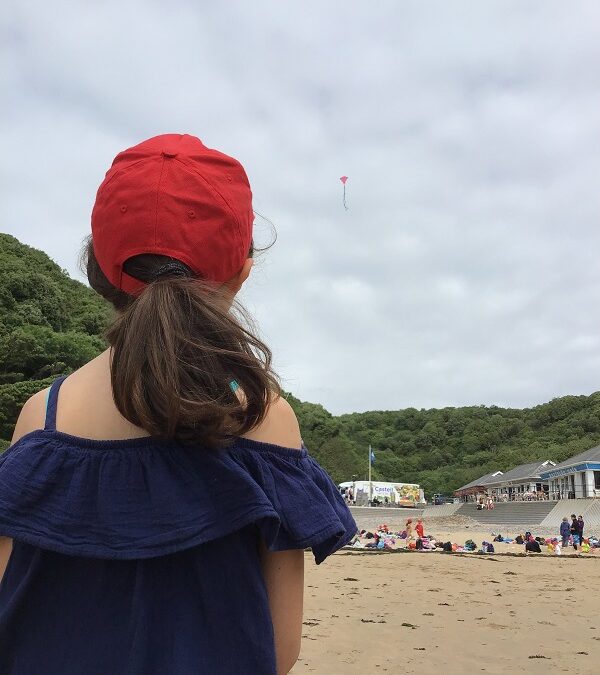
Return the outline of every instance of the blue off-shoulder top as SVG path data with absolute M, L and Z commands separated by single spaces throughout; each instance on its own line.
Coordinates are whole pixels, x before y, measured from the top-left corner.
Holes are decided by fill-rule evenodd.
M 0 588 L 0 675 L 276 675 L 272 621 L 258 553 L 261 538 L 271 551 L 311 548 L 318 563 L 350 541 L 357 526 L 332 480 L 304 448 L 299 450 L 238 438 L 226 449 L 214 451 L 151 438 L 105 441 L 80 438 L 55 430 L 56 408 L 62 377 L 50 388 L 45 429 L 27 434 L 0 456 L 0 535 L 13 538 L 13 549 Z

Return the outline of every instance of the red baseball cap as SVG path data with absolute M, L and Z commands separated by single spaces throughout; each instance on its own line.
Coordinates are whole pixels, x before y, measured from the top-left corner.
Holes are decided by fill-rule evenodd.
M 172 257 L 186 264 L 198 277 L 215 282 L 226 282 L 240 271 L 249 254 L 252 237 L 253 214 L 251 189 L 244 169 L 236 159 L 207 147 L 196 137 L 184 134 L 166 134 L 151 138 L 118 154 L 98 190 L 91 220 L 94 253 L 100 267 L 109 281 L 116 287 L 130 294 L 138 294 L 147 285 L 123 272 L 123 265 L 130 257 L 142 254 L 158 254 Z

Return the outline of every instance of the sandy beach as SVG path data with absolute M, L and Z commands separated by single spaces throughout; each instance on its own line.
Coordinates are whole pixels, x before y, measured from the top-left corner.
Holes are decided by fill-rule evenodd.
M 496 550 L 513 554 L 492 556 L 419 552 L 384 553 L 356 550 L 342 550 L 317 568 L 307 552 L 304 624 L 302 652 L 292 674 L 325 673 L 332 675 L 363 672 L 444 673 L 484 672 L 489 673 L 543 672 L 598 673 L 600 668 L 600 615 L 598 603 L 599 554 L 577 557 L 570 548 L 565 556 L 537 555 L 521 556 L 523 546 L 498 544 Z M 454 527 L 448 522 L 444 528 L 434 528 L 435 533 L 457 542 L 490 540 L 490 532 Z

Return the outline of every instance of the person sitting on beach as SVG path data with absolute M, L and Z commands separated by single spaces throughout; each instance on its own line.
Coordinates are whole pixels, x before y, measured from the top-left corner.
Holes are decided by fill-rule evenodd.
M 373 536 L 372 541 L 366 544 L 365 543 L 365 548 L 371 548 L 375 549 L 378 548 L 378 543 L 379 545 L 380 538 L 379 534 L 375 533 Z
M 531 536 L 530 538 L 525 544 L 525 551 L 527 552 L 542 553 L 541 548 L 539 542 L 534 539 Z
M 565 516 L 562 520 L 560 527 L 560 535 L 562 539 L 562 547 L 566 547 L 568 544 L 570 533 L 570 525 L 567 517 Z
M 406 532 L 406 538 L 407 542 L 412 540 L 413 538 L 413 526 L 412 522 L 413 522 L 411 518 L 409 518 L 406 522 L 405 530 Z

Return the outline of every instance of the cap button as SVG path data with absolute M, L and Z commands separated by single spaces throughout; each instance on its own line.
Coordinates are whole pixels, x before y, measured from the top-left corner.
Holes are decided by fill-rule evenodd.
M 176 157 L 178 153 L 176 151 L 168 150 L 163 150 L 162 153 L 163 157 L 170 158 L 174 158 Z

